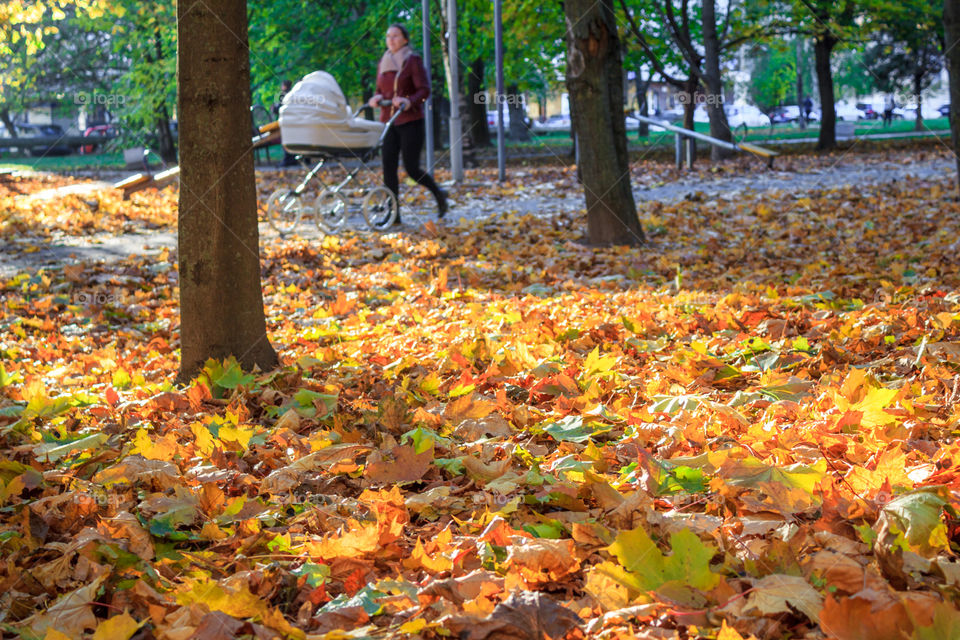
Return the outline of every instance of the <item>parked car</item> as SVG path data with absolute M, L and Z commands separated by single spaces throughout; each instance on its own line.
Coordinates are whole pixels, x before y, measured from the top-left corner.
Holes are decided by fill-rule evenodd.
M 950 117 L 950 103 L 941 105 L 938 109 L 938 111 L 941 117 Z
M 796 105 L 789 105 L 777 108 L 770 114 L 771 120 L 775 123 L 791 123 L 800 121 L 800 108 Z M 814 109 L 806 119 L 811 122 L 816 122 L 820 120 L 820 114 Z
M 855 108 L 863 112 L 863 119 L 871 120 L 880 118 L 881 114 L 875 110 L 873 106 L 868 103 L 860 102 L 855 104 Z
M 83 134 L 84 137 L 95 136 L 99 136 L 114 137 L 118 136 L 119 132 L 115 125 L 109 124 L 103 124 L 87 127 Z M 79 147 L 79 153 L 84 154 L 90 154 L 99 150 L 100 144 L 92 144 Z
M 570 129 L 571 125 L 571 120 L 569 115 L 563 114 L 561 115 L 555 115 L 548 117 L 546 121 L 542 122 L 538 120 L 534 120 L 531 127 L 532 131 L 538 133 L 542 133 L 556 131 L 566 131 Z M 505 116 L 505 128 L 509 125 Z
M 50 137 L 63 138 L 66 134 L 61 126 L 54 124 L 42 124 L 18 123 L 14 125 L 17 128 L 19 136 L 24 138 L 39 137 Z M 34 156 L 55 155 L 69 155 L 74 153 L 74 149 L 61 142 L 57 141 L 47 146 L 36 146 L 30 147 L 30 154 Z
M 771 118 L 754 105 L 743 104 L 741 105 L 725 105 L 724 108 L 727 118 L 729 126 L 732 128 L 744 126 L 751 127 L 757 127 L 768 126 L 771 122 Z
M 743 104 L 738 105 L 724 105 L 724 110 L 727 117 L 728 125 L 732 128 L 743 126 L 752 127 L 768 126 L 770 122 L 769 116 L 753 105 Z M 694 112 L 694 122 L 704 123 L 709 122 L 709 115 L 705 105 L 698 105 Z
M 929 105 L 923 104 L 921 111 L 922 119 L 933 119 L 943 117 L 939 109 L 936 109 Z M 902 118 L 909 120 L 915 120 L 917 115 L 917 104 L 909 104 L 898 110 L 902 112 Z M 898 111 L 896 108 L 895 113 Z
M 837 103 L 835 106 L 837 120 L 844 121 L 856 121 L 865 119 L 866 115 L 864 112 L 854 106 L 847 103 Z

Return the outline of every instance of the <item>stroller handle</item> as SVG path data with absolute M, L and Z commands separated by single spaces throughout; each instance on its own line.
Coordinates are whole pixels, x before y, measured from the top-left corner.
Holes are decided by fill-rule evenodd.
M 379 102 L 379 106 L 384 108 L 392 106 L 392 100 L 382 100 Z M 361 113 L 368 105 L 363 105 L 354 112 L 352 117 L 356 118 L 359 117 Z M 405 106 L 401 105 L 398 109 L 397 113 L 401 112 L 405 110 Z

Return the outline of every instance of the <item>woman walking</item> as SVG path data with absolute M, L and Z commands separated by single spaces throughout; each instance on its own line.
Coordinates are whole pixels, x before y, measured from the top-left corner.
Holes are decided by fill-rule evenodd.
M 420 167 L 420 153 L 424 143 L 425 131 L 423 105 L 430 94 L 428 79 L 422 60 L 409 46 L 409 32 L 400 24 L 391 24 L 386 33 L 387 50 L 378 65 L 377 92 L 369 101 L 369 106 L 376 107 L 383 101 L 390 101 L 391 105 L 381 108 L 380 122 L 387 122 L 396 109 L 403 109 L 384 139 L 382 150 L 382 160 L 385 186 L 398 198 L 398 212 L 396 223 L 400 223 L 398 166 L 401 155 L 406 172 L 412 179 L 429 190 L 436 198 L 438 209 L 438 218 L 443 218 L 448 208 L 446 192 L 439 188 L 432 176 Z

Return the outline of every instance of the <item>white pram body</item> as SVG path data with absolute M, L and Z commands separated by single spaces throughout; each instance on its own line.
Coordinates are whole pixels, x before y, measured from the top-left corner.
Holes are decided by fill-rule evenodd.
M 318 153 L 355 153 L 371 150 L 378 147 L 385 124 L 355 117 L 348 107 L 344 94 L 331 74 L 321 71 L 316 71 L 305 76 L 285 95 L 279 113 L 279 124 L 283 149 L 291 153 L 308 155 Z

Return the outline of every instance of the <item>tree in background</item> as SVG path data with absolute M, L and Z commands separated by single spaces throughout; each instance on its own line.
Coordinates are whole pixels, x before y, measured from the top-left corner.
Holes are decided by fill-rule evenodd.
M 104 0 L 59 0 L 33 1 L 19 0 L 15 2 L 0 2 L 0 119 L 10 136 L 17 137 L 12 114 L 38 101 L 66 91 L 91 90 L 99 85 L 97 78 L 90 78 L 91 70 L 95 71 L 96 65 L 91 58 L 99 58 L 99 47 L 89 47 L 89 42 L 77 36 L 73 22 L 81 16 L 94 18 L 104 13 Z
M 612 0 L 567 0 L 564 4 L 567 27 L 567 84 L 570 97 L 574 127 L 577 133 L 580 158 L 579 169 L 586 196 L 589 242 L 598 245 L 636 245 L 644 241 L 631 189 L 623 106 L 622 59 Z
M 177 66 L 179 97 L 181 176 L 179 195 L 178 254 L 180 302 L 181 381 L 189 380 L 209 358 L 224 359 L 233 356 L 246 369 L 269 369 L 277 365 L 277 356 L 267 337 L 260 277 L 260 260 L 254 167 L 249 134 L 251 125 L 246 3 L 229 0 L 179 0 L 177 7 L 177 32 L 179 43 Z
M 126 135 L 133 142 L 156 148 L 163 159 L 169 162 L 176 162 L 177 152 L 172 123 L 176 102 L 176 6 L 172 0 L 158 0 L 154 2 L 142 2 L 138 0 L 111 0 L 110 12 L 93 20 L 87 26 L 89 31 L 109 33 L 114 62 L 122 71 L 111 90 L 125 98 L 118 112 Z
M 922 94 L 933 82 L 942 67 L 943 35 L 940 28 L 941 16 L 930 0 L 897 0 L 899 2 L 879 5 L 870 15 L 876 29 L 864 54 L 864 63 L 876 82 L 877 87 L 884 92 L 896 92 L 902 85 L 910 86 L 917 108 L 915 130 L 923 130 L 922 109 L 923 102 Z
M 956 159 L 958 168 L 958 179 L 960 179 L 960 117 L 956 114 L 960 108 L 960 0 L 944 0 L 943 9 L 944 48 L 949 76 L 950 110 L 950 122 L 954 155 Z
M 817 146 L 817 150 L 828 150 L 836 147 L 836 115 L 834 82 L 831 61 L 834 50 L 857 25 L 857 21 L 862 17 L 861 8 L 856 0 L 794 0 L 793 15 L 796 22 L 796 31 L 811 36 L 814 44 L 815 67 L 821 108 L 821 123 Z
M 793 94 L 797 77 L 796 58 L 793 43 L 781 41 L 772 43 L 768 46 L 754 47 L 751 53 L 754 63 L 749 86 L 749 93 L 752 99 L 765 113 L 769 113 L 776 107 L 781 105 Z

